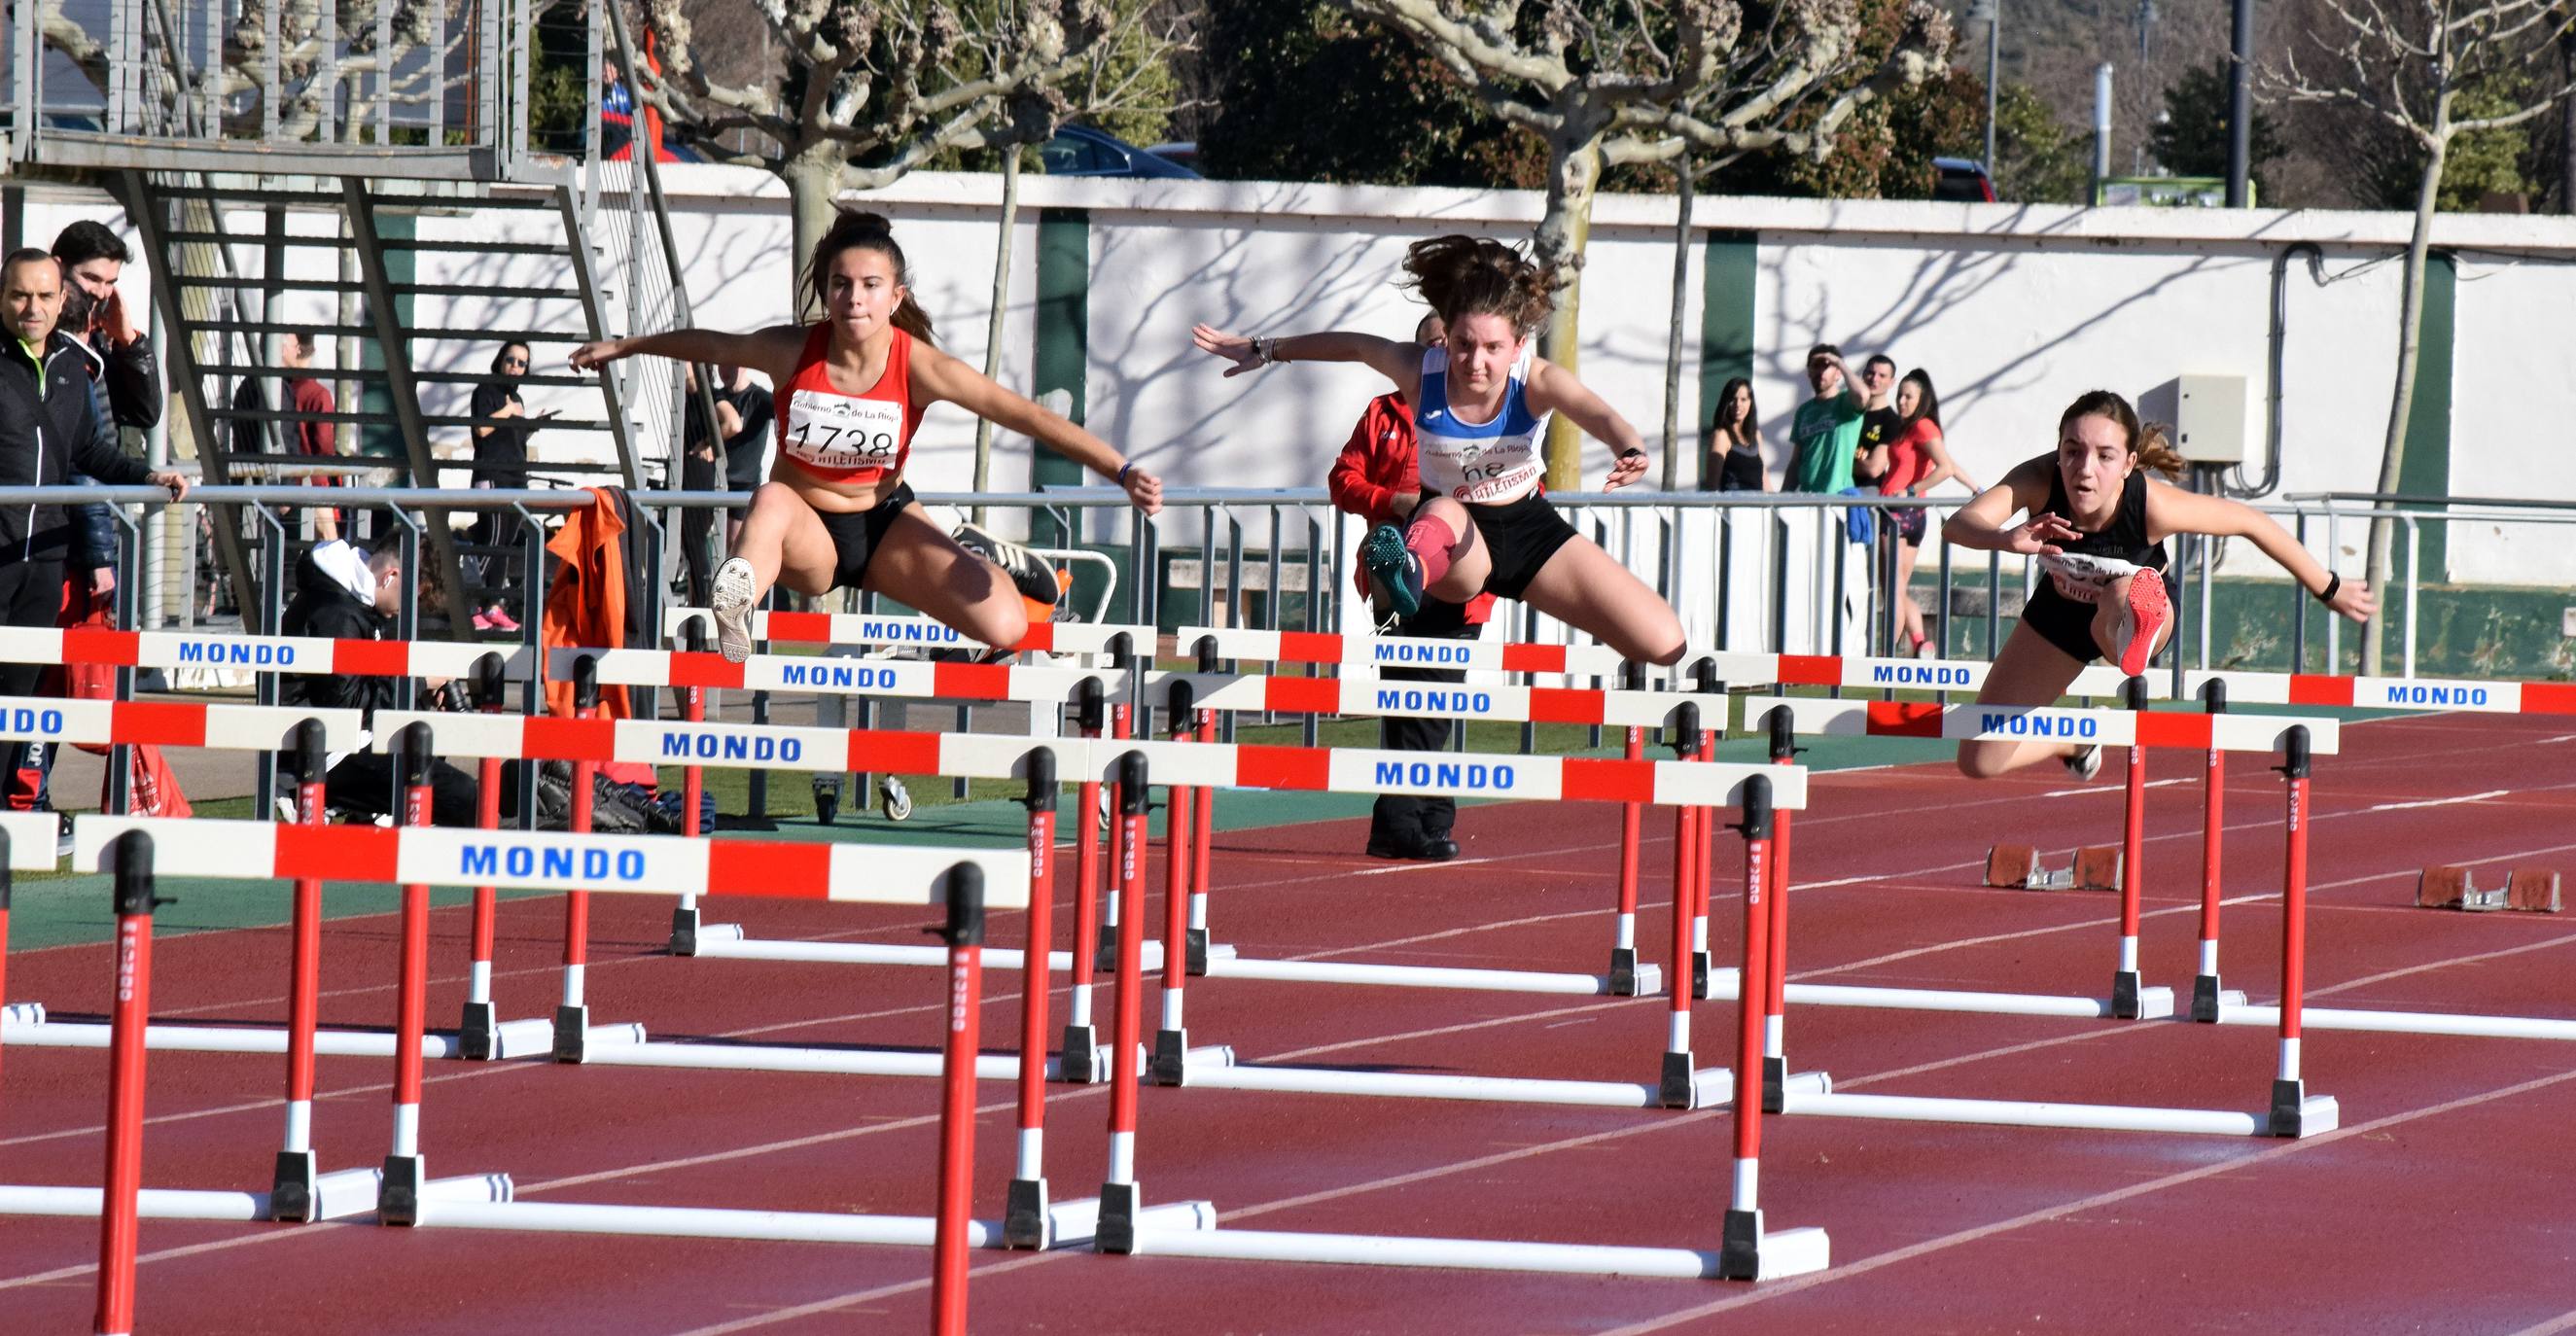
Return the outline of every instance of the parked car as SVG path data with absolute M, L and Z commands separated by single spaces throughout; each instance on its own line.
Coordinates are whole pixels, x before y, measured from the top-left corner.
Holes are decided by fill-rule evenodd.
M 1053 176 L 1202 179 L 1194 170 L 1088 126 L 1066 125 L 1039 149 L 1044 172 Z
M 1972 159 L 1941 157 L 1933 160 L 1936 177 L 1932 198 L 1937 201 L 1958 202 L 1997 202 L 1997 197 L 1991 180 L 1983 166 Z

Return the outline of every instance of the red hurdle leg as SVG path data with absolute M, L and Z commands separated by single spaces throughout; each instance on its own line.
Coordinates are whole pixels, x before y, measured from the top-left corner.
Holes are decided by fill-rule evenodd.
M 1760 1135 L 1764 1102 L 1762 1089 L 1745 1075 L 1761 1069 L 1765 1028 L 1763 999 L 1768 994 L 1768 909 L 1763 900 L 1772 874 L 1769 867 L 1773 815 L 1770 782 L 1757 775 L 1746 782 L 1742 808 L 1746 863 L 1744 930 L 1735 1068 L 1733 1169 L 1729 1209 L 1725 1214 L 1719 1270 L 1722 1278 L 1750 1280 L 1759 1277 L 1763 1229 L 1758 1201 Z
M 1132 754 L 1121 759 L 1119 773 L 1120 822 L 1119 861 L 1121 916 L 1116 953 L 1116 1005 L 1112 1049 L 1108 1161 L 1095 1236 L 1095 1249 L 1115 1253 L 1133 1253 L 1141 1193 L 1134 1173 L 1142 981 L 1142 957 L 1148 778 L 1143 758 Z
M 673 914 L 670 950 L 674 955 L 694 955 L 696 950 L 701 913 L 696 893 L 686 893 L 681 896 Z M 701 837 L 701 808 L 703 791 L 703 767 L 692 764 L 682 768 L 682 835 L 687 838 Z M 684 719 L 692 724 L 705 722 L 705 688 L 690 684 L 682 693 Z
M 1030 875 L 1022 1001 L 1021 1048 L 1018 1093 L 1018 1137 L 1014 1177 L 1009 1185 L 1004 1223 L 1005 1245 L 1015 1248 L 1045 1248 L 1050 1241 L 1047 1228 L 1048 1205 L 1043 1166 L 1043 1122 L 1052 940 L 1053 849 L 1059 794 L 1054 752 L 1043 749 L 1030 755 L 1025 803 L 1029 816 L 1027 839 Z
M 1784 1111 L 1788 1068 L 1785 1052 L 1785 983 L 1787 968 L 1788 913 L 1791 872 L 1792 811 L 1775 808 L 1773 844 L 1770 853 L 1769 897 L 1765 1003 L 1764 1110 L 1775 1113 Z M 1771 733 L 1770 758 L 1775 765 L 1795 765 L 1796 752 L 1792 716 L 1788 710 L 1775 707 L 1768 722 Z
M 312 1141 L 312 1119 L 315 1084 L 314 1044 L 318 1024 L 321 929 L 321 882 L 317 879 L 297 879 L 292 888 L 290 992 L 288 1006 L 286 1127 L 272 1177 L 271 1218 L 278 1221 L 312 1220 L 318 1169 Z M 298 824 L 320 827 L 325 821 L 325 751 L 318 721 L 299 726 L 296 752 Z
M 491 994 L 496 908 L 495 888 L 486 884 L 472 889 L 471 938 L 468 990 L 459 1025 L 459 1053 L 469 1060 L 489 1060 L 499 1056 L 497 1012 Z M 477 825 L 486 831 L 499 829 L 503 763 L 498 756 L 480 760 L 478 771 Z M 498 713 L 504 704 L 503 668 L 498 655 L 487 655 L 478 661 L 480 708 L 486 713 Z
M 1695 994 L 1692 984 L 1692 929 L 1696 899 L 1697 865 L 1704 859 L 1699 847 L 1700 822 L 1693 807 L 1675 807 L 1675 849 L 1672 882 L 1672 952 L 1670 960 L 1668 1035 L 1659 1085 L 1659 1102 L 1667 1108 L 1690 1108 L 1694 1098 L 1691 1007 Z M 1695 754 L 1701 741 L 1696 706 L 1687 703 L 1679 707 L 1675 754 L 1685 757 Z
M 948 890 L 949 1004 L 943 1053 L 943 1091 L 940 1123 L 939 1196 L 934 1239 L 933 1311 L 935 1336 L 965 1336 L 967 1301 L 976 1075 L 981 997 L 981 953 L 984 934 L 983 889 L 980 869 L 968 862 L 951 870 Z
M 401 886 L 399 963 L 392 1137 L 378 1192 L 379 1219 L 390 1226 L 418 1224 L 422 1189 L 427 1180 L 419 1135 L 423 1041 L 426 1024 L 429 887 L 418 882 Z M 404 824 L 418 828 L 433 825 L 432 791 L 427 776 L 433 753 L 427 726 L 414 724 L 405 729 L 401 744 L 406 782 Z
M 114 905 L 117 921 L 117 970 L 111 1025 L 109 1092 L 97 1307 L 94 1330 L 102 1336 L 125 1336 L 133 1331 L 138 1240 L 153 913 L 154 909 L 153 849 L 150 837 L 131 831 L 115 841 Z
M 1713 808 L 1694 808 L 1693 812 L 1699 856 L 1693 864 L 1692 889 L 1693 901 L 1691 973 L 1692 994 L 1697 1000 L 1709 997 L 1709 981 L 1713 966 L 1709 943 L 1709 926 L 1713 854 L 1715 843 L 1715 813 Z M 1719 726 L 1704 730 L 1696 759 L 1704 763 L 1714 762 L 1717 736 L 1724 723 L 1721 719 Z
M 1110 896 L 1103 901 L 1098 950 L 1102 962 L 1110 960 L 1114 954 L 1121 910 L 1120 897 Z M 1124 740 L 1132 736 L 1132 714 L 1129 706 L 1120 703 L 1110 708 L 1110 735 L 1113 739 Z M 1111 856 L 1113 864 L 1120 855 L 1113 846 Z M 1113 818 L 1113 828 L 1121 824 Z M 1113 794 L 1113 803 L 1119 800 Z
M 1194 788 L 1195 827 L 1191 847 L 1193 862 L 1190 903 L 1187 964 L 1191 973 L 1201 975 L 1207 973 L 1210 942 L 1208 919 L 1212 838 L 1212 817 L 1215 789 L 1206 785 Z M 1214 713 L 1201 711 L 1196 737 L 1202 744 L 1212 744 L 1218 739 Z
M 563 961 L 562 998 L 555 1017 L 553 1055 L 558 1062 L 580 1062 L 584 1058 L 588 1028 L 585 995 L 586 949 L 589 908 L 588 891 L 567 891 Z M 592 826 L 597 763 L 587 758 L 574 761 L 571 788 L 569 830 L 578 833 L 590 833 Z M 595 661 L 585 654 L 575 660 L 576 718 L 589 719 L 596 715 L 599 699 Z
M 1621 803 L 1621 832 L 1614 945 L 1607 977 L 1609 994 L 1636 997 L 1651 991 L 1639 981 L 1636 942 L 1636 926 L 1643 804 L 1636 802 Z M 1626 729 L 1624 756 L 1629 762 L 1643 761 L 1645 754 L 1644 728 L 1632 726 Z
M 2135 1019 L 2142 1017 L 2139 945 L 2143 866 L 2143 816 L 2146 775 L 2146 748 L 2133 743 L 2127 750 L 2119 951 L 2110 1001 L 2111 1014 L 2116 1018 Z M 2134 678 L 2125 686 L 2130 710 L 2142 712 L 2146 707 L 2145 682 Z
M 2192 1020 L 2212 1024 L 2220 1020 L 2221 1002 L 2219 947 L 2222 892 L 2221 866 L 2224 826 L 2225 753 L 2214 744 L 2207 750 L 2204 786 L 2203 879 L 2199 934 L 2199 961 L 2191 1005 Z M 2226 707 L 2225 682 L 2213 679 L 2205 685 L 2203 694 L 2210 714 L 2222 713 Z
M 1182 1085 L 1187 1044 L 1184 1003 L 1189 961 L 1188 938 L 1189 908 L 1194 899 L 1189 877 L 1195 863 L 1196 788 L 1188 785 L 1170 785 L 1166 842 L 1167 873 L 1160 1022 L 1149 1072 L 1156 1084 Z M 1171 722 L 1172 741 L 1188 742 L 1197 732 L 1196 711 L 1190 706 L 1188 683 L 1175 685 Z
M 1074 929 L 1072 935 L 1068 1022 L 1059 1047 L 1059 1069 L 1063 1080 L 1088 1084 L 1102 1078 L 1095 1056 L 1100 1050 L 1093 1015 L 1093 993 L 1097 959 L 1094 944 L 1099 935 L 1100 893 L 1097 823 L 1102 786 L 1087 768 L 1077 793 L 1075 868 L 1076 888 Z M 1087 740 L 1099 738 L 1097 696 L 1085 691 L 1091 697 L 1080 735 Z
M 2333 1129 L 2339 1121 L 2338 1103 L 2330 1096 L 2307 1097 L 2301 1072 L 2301 1015 L 2303 1002 L 2310 787 L 2310 740 L 2306 728 L 2293 726 L 2285 737 L 2283 772 L 2286 792 L 2286 850 L 2283 902 L 2282 979 L 2279 1064 L 2273 1087 L 2268 1129 L 2273 1136 L 2302 1137 Z

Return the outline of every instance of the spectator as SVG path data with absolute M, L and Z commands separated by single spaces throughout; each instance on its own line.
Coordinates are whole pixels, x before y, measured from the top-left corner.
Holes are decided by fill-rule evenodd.
M 718 366 L 711 397 L 725 446 L 723 490 L 747 495 L 766 480 L 767 450 L 775 429 L 775 403 L 769 390 L 751 379 L 748 368 Z M 685 432 L 682 487 L 689 490 L 712 490 L 717 482 L 714 450 L 696 392 L 695 363 L 686 364 Z M 713 512 L 691 509 L 681 520 L 684 550 L 694 589 L 704 590 L 703 566 L 709 551 Z M 726 513 L 726 550 L 731 550 L 742 523 L 741 512 Z
M 1335 508 L 1363 517 L 1372 526 L 1400 523 L 1422 501 L 1416 432 L 1410 404 L 1399 390 L 1371 400 L 1327 478 Z M 1443 861 L 1456 858 L 1454 801 L 1448 797 L 1385 794 L 1375 800 L 1366 852 L 1374 857 Z M 1403 635 L 1474 640 L 1490 614 L 1494 595 L 1485 592 L 1463 605 L 1432 599 L 1396 628 Z M 1451 720 L 1391 716 L 1381 719 L 1381 746 L 1391 750 L 1436 751 L 1448 747 Z M 1386 680 L 1463 682 L 1463 671 L 1389 667 L 1380 674 Z M 1442 319 L 1434 313 L 1417 325 L 1416 342 L 1425 349 L 1441 345 L 1446 333 Z M 1358 575 L 1365 593 L 1366 572 Z
M 1796 409 L 1792 427 L 1794 454 L 1784 491 L 1835 494 L 1852 489 L 1856 449 L 1867 407 L 1835 345 L 1819 343 L 1809 353 L 1805 371 L 1816 396 Z
M 177 473 L 154 471 L 116 449 L 94 415 L 89 355 L 58 328 L 66 286 L 59 263 L 45 250 L 21 249 L 0 262 L 0 319 L 6 319 L 12 337 L 0 352 L 0 486 L 60 486 L 74 469 L 118 485 L 154 484 L 169 489 L 174 500 L 184 496 L 189 484 Z M 0 625 L 54 628 L 64 603 L 63 567 L 75 544 L 75 523 L 61 504 L 0 508 Z M 42 767 L 22 744 L 11 747 L 12 800 L 34 803 Z M 25 696 L 34 690 L 46 664 L 0 664 L 0 695 Z
M 1711 440 L 1707 488 L 1718 491 L 1770 491 L 1770 482 L 1760 446 L 1757 410 L 1750 381 L 1739 376 L 1728 381 L 1718 395 L 1717 425 Z
M 1908 371 L 1894 398 L 1899 422 L 1888 447 L 1888 471 L 1880 486 L 1883 495 L 1921 496 L 1944 480 L 1959 479 L 1973 494 L 1983 490 L 1957 467 L 1946 450 L 1937 396 L 1925 370 Z M 1900 542 L 1896 578 L 1896 606 L 1913 655 L 1924 658 L 1927 636 L 1922 610 L 1910 596 L 1911 580 L 1926 533 L 1926 512 L 1920 508 L 1888 512 L 1896 526 Z
M 399 608 L 404 571 L 399 552 L 389 548 L 373 552 L 336 540 L 317 545 L 300 557 L 295 572 L 296 592 L 280 620 L 283 635 L 371 640 L 389 637 Z M 326 799 L 330 806 L 371 815 L 397 814 L 398 761 L 391 746 L 352 753 L 330 767 L 326 779 Z M 374 710 L 394 706 L 394 677 L 324 674 L 284 674 L 280 678 L 282 702 L 295 706 L 364 710 L 371 725 Z M 433 820 L 439 825 L 473 825 L 477 818 L 477 783 L 460 769 L 442 759 L 432 765 Z M 434 692 L 447 686 L 444 678 L 425 683 Z
M 473 394 L 468 415 L 477 421 L 472 428 L 476 488 L 517 490 L 528 486 L 529 440 L 539 428 L 534 423 L 555 416 L 553 409 L 531 418 L 519 393 L 520 381 L 530 370 L 530 346 L 522 342 L 508 342 L 499 349 L 489 369 L 493 379 L 478 386 Z M 505 575 L 494 579 L 491 573 L 510 571 L 518 560 L 522 525 L 516 513 L 506 510 L 485 511 L 469 536 L 474 543 L 504 548 L 503 553 L 487 562 L 487 595 L 473 617 L 475 629 L 517 633 L 521 625 L 510 613 L 503 590 L 520 585 Z
M 57 323 L 88 358 L 93 419 L 111 447 L 119 426 L 148 431 L 160 421 L 164 405 L 156 362 L 147 337 L 123 303 L 118 283 L 131 255 L 123 240 L 102 223 L 85 219 L 66 226 L 55 238 L 51 252 L 64 274 L 63 312 Z M 114 590 L 117 528 L 106 504 L 87 502 L 76 509 L 79 533 L 68 564 L 85 572 L 90 596 L 103 599 Z M 72 485 L 90 485 L 96 480 L 78 471 L 65 478 Z
M 321 461 L 337 461 L 336 398 L 323 380 L 308 374 L 285 375 L 283 387 L 287 411 L 297 416 L 282 425 L 282 435 L 292 452 Z M 290 373 L 309 372 L 318 353 L 319 335 L 311 330 L 293 330 L 280 337 L 279 366 Z M 235 418 L 234 450 L 249 454 L 270 453 L 258 419 Z M 260 377 L 244 377 L 237 383 L 232 406 L 245 412 L 264 412 L 268 407 Z M 339 539 L 341 514 L 334 508 L 312 508 L 316 541 L 327 542 Z M 309 478 L 311 485 L 336 486 L 339 480 L 327 474 Z
M 1888 471 L 1888 452 L 1902 421 L 1892 401 L 1897 378 L 1896 364 L 1884 353 L 1871 356 L 1864 364 L 1859 387 L 1865 410 L 1856 450 L 1853 482 L 1856 487 L 1874 491 L 1880 488 Z

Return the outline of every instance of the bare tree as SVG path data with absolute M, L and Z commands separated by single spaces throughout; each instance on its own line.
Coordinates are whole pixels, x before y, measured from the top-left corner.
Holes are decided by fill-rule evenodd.
M 2326 0 L 2336 25 L 2313 34 L 2312 70 L 2301 66 L 2296 49 L 2263 78 L 2271 93 L 2293 102 L 2333 104 L 2356 110 L 2409 138 L 2421 154 L 2421 172 L 2403 271 L 2396 372 L 2377 491 L 2391 494 L 2399 488 L 2419 360 L 2424 276 L 2447 157 L 2459 135 L 2508 128 L 2539 118 L 2569 94 L 2563 77 L 2540 89 L 2481 107 L 2480 114 L 2462 115 L 2459 100 L 2468 89 L 2505 86 L 2504 75 L 2545 65 L 2538 57 L 2568 30 L 2569 19 L 2559 0 L 2425 0 L 2392 8 L 2377 0 Z M 2366 576 L 2386 607 L 2395 521 L 2384 513 L 2373 521 Z M 2370 621 L 2363 634 L 2363 672 L 2382 671 L 2385 616 Z
M 718 161 L 765 168 L 790 188 L 795 254 L 804 255 L 828 224 L 842 189 L 879 189 L 946 154 L 1044 142 L 1065 119 L 1121 108 L 1136 97 L 1141 77 L 1168 39 L 1152 27 L 1154 7 L 1143 0 L 977 0 L 874 3 L 869 0 L 753 0 L 746 8 L 766 26 L 783 66 L 775 79 L 724 83 L 697 53 L 702 43 L 684 0 L 642 0 L 646 27 L 655 37 L 663 70 L 638 72 L 638 96 L 662 114 L 669 132 Z
M 1580 307 L 1579 271 L 1596 191 L 1607 168 L 1669 161 L 1687 154 L 1712 167 L 1749 153 L 1776 149 L 1823 159 L 1833 152 L 1835 134 L 1854 111 L 1897 87 L 1918 83 L 1941 66 L 1951 36 L 1948 16 L 1926 0 L 1903 0 L 1902 35 L 1882 62 L 1856 83 L 1844 81 L 1858 66 L 1861 0 L 1793 0 L 1770 9 L 1758 28 L 1747 30 L 1746 10 L 1735 0 L 1335 0 L 1342 8 L 1402 32 L 1439 60 L 1492 114 L 1544 138 L 1549 151 L 1545 212 L 1532 238 L 1535 259 L 1559 267 L 1557 309 L 1542 340 L 1542 354 L 1562 367 L 1576 367 Z M 1550 427 L 1548 485 L 1569 490 L 1579 484 L 1577 436 L 1561 419 Z

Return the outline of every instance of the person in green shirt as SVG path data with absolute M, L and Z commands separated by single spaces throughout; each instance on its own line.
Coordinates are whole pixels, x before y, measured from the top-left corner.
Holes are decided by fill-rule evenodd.
M 1854 462 L 1867 406 L 1835 345 L 1820 344 L 1810 350 L 1805 370 L 1816 397 L 1799 406 L 1792 421 L 1793 457 L 1783 491 L 1837 494 L 1854 487 Z

